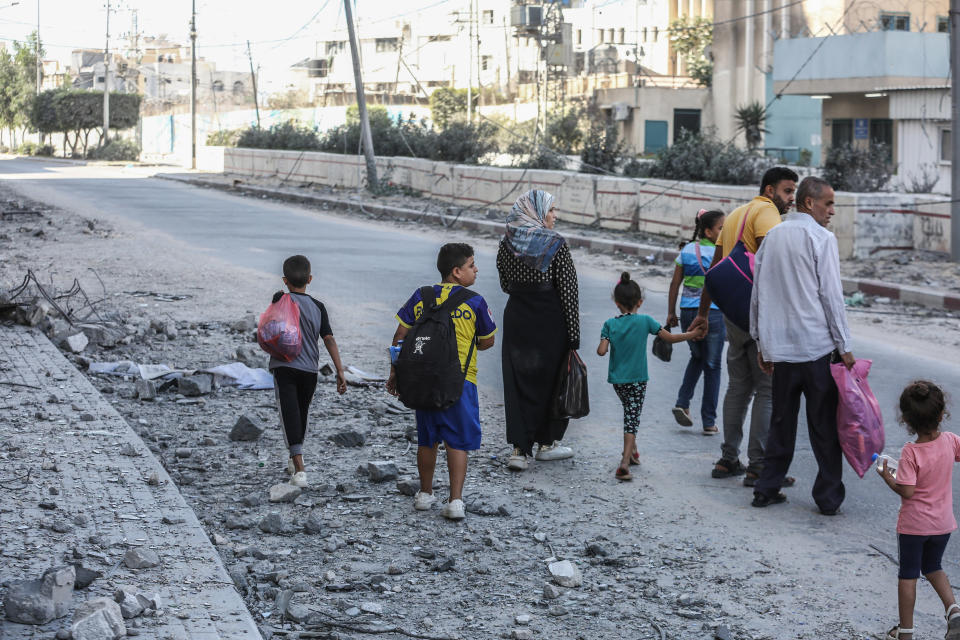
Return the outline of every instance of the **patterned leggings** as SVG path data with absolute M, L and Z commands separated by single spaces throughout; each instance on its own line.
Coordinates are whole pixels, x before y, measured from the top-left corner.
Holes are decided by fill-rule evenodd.
M 639 426 L 640 416 L 644 402 L 647 382 L 634 382 L 636 383 L 617 384 L 613 384 L 614 389 L 622 403 L 624 411 L 624 433 L 632 434 L 636 434 Z

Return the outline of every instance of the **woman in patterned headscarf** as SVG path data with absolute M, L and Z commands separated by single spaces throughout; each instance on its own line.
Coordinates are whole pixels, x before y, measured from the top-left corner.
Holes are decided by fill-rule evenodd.
M 506 232 L 498 250 L 497 265 L 502 289 L 509 297 L 504 313 L 502 358 L 507 439 L 514 448 L 507 465 L 511 470 L 525 471 L 534 443 L 538 445 L 536 460 L 546 461 L 568 458 L 573 455 L 571 448 L 560 445 L 569 421 L 551 418 L 550 406 L 557 373 L 568 350 L 579 348 L 579 317 L 577 276 L 569 249 L 563 237 L 553 229 L 556 219 L 554 197 L 545 191 L 533 189 L 520 197 L 507 217 Z

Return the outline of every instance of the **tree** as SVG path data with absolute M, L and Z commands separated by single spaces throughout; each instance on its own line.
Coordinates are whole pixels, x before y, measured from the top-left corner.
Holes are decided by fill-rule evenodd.
M 768 114 L 764 106 L 759 102 L 755 101 L 746 105 L 738 107 L 735 112 L 735 120 L 737 124 L 737 130 L 743 132 L 745 136 L 748 149 L 754 150 L 761 144 L 763 134 L 768 133 L 764 126 Z
M 711 21 L 703 17 L 691 19 L 685 18 L 678 19 L 673 22 L 668 30 L 668 34 L 675 51 L 685 57 L 689 74 L 700 86 L 710 87 L 712 83 L 713 63 L 706 57 L 705 52 L 706 47 L 712 44 L 713 28 Z
M 13 55 L 4 52 L 0 59 L 0 104 L 0 123 L 10 131 L 11 147 L 16 146 L 14 131 L 20 129 L 22 138 L 24 129 L 28 126 L 36 93 L 37 57 L 36 52 L 38 44 L 37 33 L 30 34 L 25 42 L 13 41 Z M 44 50 L 40 46 L 40 56 L 44 55 Z
M 32 101 L 28 113 L 29 123 L 43 133 L 64 133 L 64 155 L 66 155 L 66 144 L 70 145 L 72 155 L 77 155 L 77 146 L 82 143 L 82 154 L 86 156 L 89 142 L 89 135 L 94 131 L 101 131 L 103 122 L 103 92 L 69 90 L 64 88 L 43 92 Z M 141 99 L 139 95 L 112 92 L 110 96 L 110 128 L 115 129 L 126 129 L 135 126 L 138 122 Z M 69 134 L 73 134 L 72 141 Z
M 8 130 L 10 146 L 14 146 L 11 129 L 14 125 L 15 117 L 15 111 L 13 107 L 13 96 L 15 92 L 16 78 L 16 71 L 12 57 L 6 49 L 1 49 L 0 54 L 0 127 Z
M 454 120 L 467 113 L 467 89 L 454 89 L 446 87 L 442 87 L 435 90 L 430 96 L 429 103 L 432 119 L 437 128 L 443 130 Z

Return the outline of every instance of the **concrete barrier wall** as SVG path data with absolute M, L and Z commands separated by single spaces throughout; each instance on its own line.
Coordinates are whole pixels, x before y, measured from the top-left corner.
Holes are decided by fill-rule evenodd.
M 378 175 L 394 184 L 421 192 L 425 196 L 470 207 L 509 211 L 516 198 L 533 186 L 555 194 L 561 220 L 577 224 L 598 226 L 609 230 L 636 231 L 675 237 L 678 241 L 690 238 L 697 211 L 702 208 L 730 211 L 752 199 L 759 192 L 756 186 L 738 186 L 592 175 L 565 171 L 530 170 L 446 163 L 413 158 L 377 157 Z M 837 235 L 841 258 L 866 258 L 883 249 L 920 249 L 949 252 L 950 225 L 948 199 L 922 195 L 880 193 L 866 194 L 840 192 L 836 198 L 836 212 L 830 228 Z M 203 147 L 198 153 L 198 162 L 203 169 L 257 177 L 277 177 L 297 182 L 309 182 L 355 189 L 365 184 L 366 168 L 362 157 L 338 154 L 213 147 Z

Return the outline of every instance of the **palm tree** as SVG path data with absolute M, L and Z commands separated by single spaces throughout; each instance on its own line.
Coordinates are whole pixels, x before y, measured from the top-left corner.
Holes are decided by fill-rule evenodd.
M 763 134 L 769 132 L 763 127 L 768 115 L 764 106 L 759 102 L 756 101 L 746 105 L 738 107 L 735 114 L 735 119 L 737 123 L 737 130 L 744 133 L 746 140 L 747 146 L 750 150 L 754 150 L 761 144 Z

